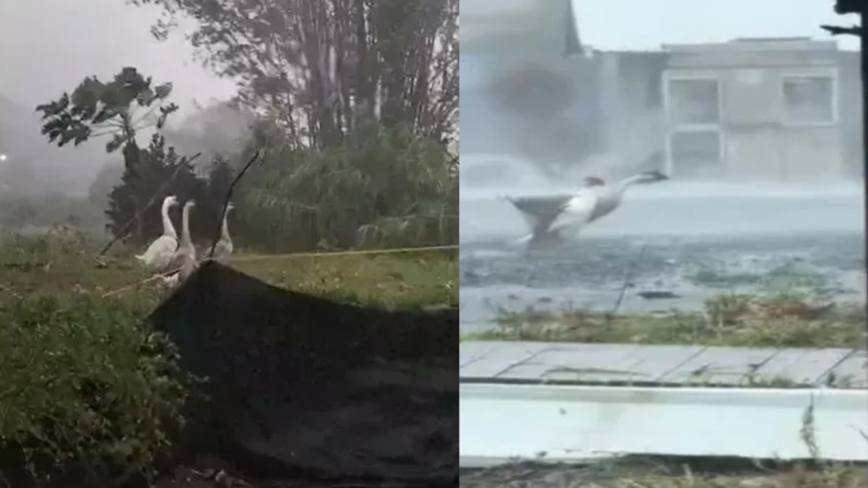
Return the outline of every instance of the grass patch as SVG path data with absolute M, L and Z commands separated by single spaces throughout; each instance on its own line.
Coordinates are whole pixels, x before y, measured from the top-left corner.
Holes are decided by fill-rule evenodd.
M 254 255 L 237 252 L 233 258 L 232 267 L 273 285 L 305 293 L 327 297 L 343 302 L 394 309 L 456 308 L 458 303 L 458 264 L 455 251 L 430 251 L 432 252 L 381 255 L 289 256 Z M 149 276 L 131 257 L 132 252 L 120 248 L 103 257 L 96 257 L 101 243 L 91 241 L 81 235 L 59 228 L 51 233 L 39 236 L 8 236 L 0 244 L 0 269 L 4 274 L 4 283 L 0 284 L 0 301 L 14 300 L 21 295 L 34 294 L 69 295 L 83 294 L 97 296 L 143 281 Z M 145 300 L 155 306 L 166 293 L 152 282 L 140 288 L 133 287 L 117 296 L 140 302 Z
M 0 268 L 5 276 L 0 289 L 0 487 L 4 478 L 45 480 L 72 476 L 90 486 L 108 486 L 103 482 L 119 475 L 117 467 L 147 474 L 157 459 L 166 454 L 176 431 L 184 424 L 181 409 L 193 380 L 180 371 L 173 345 L 143 323 L 145 318 L 166 296 L 167 290 L 155 282 L 129 288 L 150 276 L 132 259 L 130 250 L 119 249 L 98 258 L 99 243 L 59 227 L 47 235 L 25 237 L 12 235 L 0 239 Z M 453 253 L 433 252 L 420 255 L 372 255 L 278 258 L 238 254 L 234 267 L 274 285 L 345 302 L 389 308 L 420 309 L 458 306 L 458 265 Z M 125 287 L 125 292 L 109 296 L 105 293 Z
M 384 255 L 330 256 L 257 260 L 253 255 L 251 261 L 245 261 L 245 256 L 239 256 L 233 267 L 277 286 L 305 293 L 329 297 L 341 302 L 375 306 L 391 309 L 411 309 L 454 308 L 458 306 L 458 261 L 441 254 L 432 254 L 418 256 Z
M 863 346 L 865 338 L 865 312 L 855 307 L 835 304 L 822 296 L 795 292 L 777 292 L 756 295 L 726 294 L 707 299 L 701 312 L 630 315 L 611 314 L 569 309 L 552 312 L 531 308 L 518 312 L 499 309 L 495 328 L 490 331 L 464 336 L 462 340 L 494 340 L 598 343 L 675 344 L 693 344 L 752 347 L 835 347 L 854 348 Z

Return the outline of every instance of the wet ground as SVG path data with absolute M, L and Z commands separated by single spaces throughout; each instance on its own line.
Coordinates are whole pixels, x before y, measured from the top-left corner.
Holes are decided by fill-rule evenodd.
M 684 195 L 674 199 L 652 194 L 629 199 L 612 215 L 588 228 L 577 240 L 557 250 L 530 252 L 511 243 L 526 231 L 516 211 L 505 202 L 494 199 L 464 200 L 461 209 L 461 323 L 463 333 L 488 329 L 502 309 L 519 311 L 531 306 L 537 310 L 573 308 L 630 313 L 699 309 L 708 296 L 730 292 L 773 291 L 798 291 L 826 293 L 841 301 L 864 301 L 865 294 L 862 195 L 852 192 L 815 192 L 795 191 L 772 194 L 748 194 Z

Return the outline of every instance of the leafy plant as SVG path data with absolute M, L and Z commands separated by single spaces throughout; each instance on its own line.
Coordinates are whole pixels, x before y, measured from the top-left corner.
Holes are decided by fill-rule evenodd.
M 125 67 L 109 82 L 104 82 L 95 77 L 86 77 L 71 94 L 64 92 L 58 100 L 37 106 L 36 110 L 43 113 L 44 124 L 41 132 L 53 143 L 63 146 L 71 142 L 78 145 L 94 137 L 111 136 L 105 150 L 110 153 L 124 146 L 134 146 L 137 132 L 152 126 L 162 127 L 170 114 L 178 110 L 178 106 L 166 101 L 172 90 L 171 82 L 153 86 L 152 78 L 144 76 L 133 67 Z
M 30 475 L 38 479 L 77 470 L 90 479 L 104 479 L 119 467 L 145 471 L 167 449 L 175 432 L 183 423 L 181 412 L 190 379 L 178 369 L 175 352 L 169 343 L 143 325 L 146 310 L 123 304 L 103 301 L 79 292 L 72 300 L 42 295 L 21 295 L 17 300 L 0 304 L 0 406 L 0 448 L 7 452 L 17 452 L 24 458 Z
M 159 134 L 155 132 L 148 147 L 139 153 L 139 162 L 134 170 L 129 168 L 124 171 L 121 183 L 109 193 L 109 206 L 104 213 L 110 222 L 106 226 L 115 236 L 157 192 L 166 182 L 171 181 L 157 197 L 156 201 L 161 202 L 164 197 L 173 194 L 183 199 L 192 198 L 200 200 L 207 194 L 207 182 L 197 177 L 188 163 L 188 159 L 179 155 L 170 147 L 166 147 L 165 139 Z M 131 237 L 135 242 L 140 243 L 153 239 L 162 234 L 161 211 L 160 205 L 151 205 L 136 223 L 136 230 Z
M 276 252 L 307 250 L 316 248 L 393 247 L 450 244 L 457 242 L 457 178 L 450 170 L 450 156 L 437 141 L 402 130 L 390 130 L 378 125 L 369 125 L 352 132 L 343 146 L 320 150 L 298 150 L 287 140 L 274 139 L 265 160 L 253 168 L 239 185 L 236 232 L 243 236 L 246 243 Z

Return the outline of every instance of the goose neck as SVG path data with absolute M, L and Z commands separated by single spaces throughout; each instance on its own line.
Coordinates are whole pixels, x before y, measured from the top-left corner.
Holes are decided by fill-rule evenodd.
M 181 245 L 187 248 L 192 248 L 192 243 L 189 225 L 189 218 L 191 206 L 188 205 L 184 207 L 182 214 L 182 226 L 180 244 Z
M 169 210 L 171 206 L 171 202 L 169 200 L 165 200 L 162 206 L 161 213 L 164 235 L 170 236 L 177 239 L 177 233 L 172 223 L 171 219 L 169 215 Z

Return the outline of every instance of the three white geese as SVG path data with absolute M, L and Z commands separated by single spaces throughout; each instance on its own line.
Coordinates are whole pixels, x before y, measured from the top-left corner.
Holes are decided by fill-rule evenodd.
M 179 239 L 169 214 L 169 210 L 179 203 L 176 196 L 170 195 L 164 199 L 161 210 L 163 229 L 163 234 L 154 241 L 143 254 L 134 256 L 146 267 L 163 275 L 163 281 L 169 284 L 176 284 L 188 278 L 196 268 L 197 264 L 196 250 L 192 241 L 189 224 L 191 211 L 196 201 L 188 200 L 183 207 L 181 235 Z M 221 226 L 221 235 L 215 247 L 214 259 L 226 265 L 233 250 L 233 244 L 229 235 L 228 226 L 228 214 L 235 206 L 230 203 L 224 213 Z
M 646 171 L 625 179 L 615 184 L 609 184 L 597 177 L 588 177 L 584 179 L 584 184 L 574 195 L 562 195 L 543 197 L 505 198 L 519 210 L 532 232 L 516 242 L 531 245 L 549 245 L 562 243 L 565 233 L 576 234 L 585 226 L 609 214 L 619 207 L 626 190 L 636 184 L 653 183 L 669 179 L 669 177 L 657 171 Z

